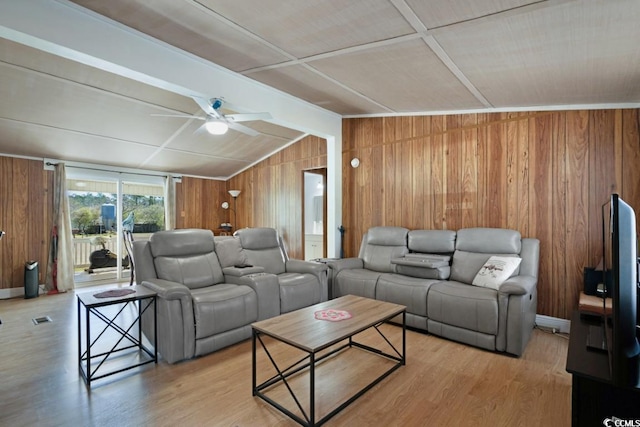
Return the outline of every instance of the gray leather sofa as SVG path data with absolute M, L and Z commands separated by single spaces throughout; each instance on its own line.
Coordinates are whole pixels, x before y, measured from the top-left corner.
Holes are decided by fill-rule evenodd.
M 270 273 L 259 265 L 245 266 L 251 261 L 259 261 L 242 248 L 240 239 L 235 237 L 215 238 L 210 230 L 192 229 L 181 229 L 154 233 L 147 241 L 135 241 L 133 245 L 137 283 L 157 292 L 157 313 L 158 351 L 167 362 L 172 363 L 206 354 L 251 337 L 251 323 L 281 314 L 282 310 L 294 309 L 303 304 L 319 303 L 323 285 L 326 290 L 326 266 L 307 262 L 309 269 L 319 273 L 311 276 L 315 283 L 307 275 L 301 288 L 284 292 L 278 275 Z M 143 320 L 143 330 L 146 336 L 152 336 L 154 326 L 152 313 L 145 313 Z M 270 239 L 262 235 L 253 235 L 252 245 L 271 245 Z M 272 262 L 275 257 L 286 258 L 286 254 L 273 251 L 270 257 L 264 257 Z M 293 289 L 294 284 L 284 283 Z
M 337 297 L 348 294 L 354 294 L 400 304 L 407 306 L 407 325 L 440 336 L 486 349 L 521 356 L 528 342 L 534 326 L 537 303 L 537 282 L 539 259 L 539 240 L 530 238 L 521 238 L 519 231 L 493 228 L 470 228 L 457 231 L 445 230 L 410 230 L 399 227 L 373 227 L 363 237 L 358 258 L 341 259 L 329 262 L 331 268 L 332 296 Z M 494 288 L 472 285 L 483 267 L 485 272 L 495 267 L 490 261 L 519 258 L 519 264 L 512 275 Z

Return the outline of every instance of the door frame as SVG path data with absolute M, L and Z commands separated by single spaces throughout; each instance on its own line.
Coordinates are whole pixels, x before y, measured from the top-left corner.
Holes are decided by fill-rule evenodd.
M 327 183 L 327 167 L 322 167 L 320 168 L 314 168 L 302 170 L 302 220 L 301 228 L 302 242 L 302 259 L 306 259 L 306 242 L 305 233 L 306 220 L 305 203 L 306 199 L 305 188 L 305 173 L 311 173 L 321 175 L 323 188 L 322 192 L 323 200 L 323 207 L 322 238 L 323 246 L 322 257 L 326 259 L 327 253 L 327 193 L 326 189 Z

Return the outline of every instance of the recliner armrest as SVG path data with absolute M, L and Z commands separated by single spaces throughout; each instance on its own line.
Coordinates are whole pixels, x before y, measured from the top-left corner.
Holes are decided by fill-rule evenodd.
M 257 295 L 258 303 L 258 320 L 262 320 L 280 315 L 280 289 L 277 275 L 261 272 L 238 276 L 232 275 L 225 275 L 226 282 L 231 284 L 244 285 L 251 287 Z M 240 270 L 246 270 L 249 268 L 239 269 Z M 234 267 L 228 267 L 225 269 Z
M 318 274 L 323 271 L 326 271 L 328 268 L 326 264 L 318 263 L 314 262 L 295 259 L 288 259 L 285 264 L 285 268 L 287 272 L 304 273 Z
M 191 293 L 189 288 L 180 283 L 159 279 L 143 280 L 142 285 L 156 292 L 158 297 L 167 300 L 177 300 L 186 297 L 191 298 Z
M 320 286 L 320 297 L 321 302 L 328 300 L 328 270 L 329 268 L 326 264 L 295 259 L 290 259 L 286 261 L 285 266 L 286 271 L 289 272 L 304 274 L 312 274 L 317 278 Z
M 174 363 L 194 356 L 195 348 L 195 321 L 193 311 L 193 301 L 190 289 L 181 283 L 155 278 L 142 281 L 141 285 L 157 292 L 156 306 L 157 314 L 157 325 L 158 351 L 167 362 Z M 143 317 L 143 328 L 146 334 L 152 333 L 154 326 L 153 322 L 145 321 Z
M 364 268 L 364 262 L 361 258 L 357 258 L 346 258 L 335 260 L 329 261 L 327 264 L 333 271 L 334 276 L 340 271 L 344 269 L 360 269 Z
M 515 276 L 508 279 L 500 285 L 499 290 L 500 293 L 515 295 L 522 295 L 531 294 L 534 290 L 537 284 L 537 278 L 531 276 L 527 276 L 522 275 L 518 276 Z

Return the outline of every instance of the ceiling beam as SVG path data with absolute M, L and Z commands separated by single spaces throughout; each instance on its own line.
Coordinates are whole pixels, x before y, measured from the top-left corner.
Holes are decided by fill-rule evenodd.
M 243 112 L 270 112 L 273 118 L 270 122 L 307 133 L 325 137 L 341 133 L 341 116 L 236 73 L 146 35 L 67 1 L 32 0 L 28 2 L 17 0 L 6 0 L 0 7 L 0 36 L 13 41 L 166 90 L 186 96 L 221 97 L 243 108 Z

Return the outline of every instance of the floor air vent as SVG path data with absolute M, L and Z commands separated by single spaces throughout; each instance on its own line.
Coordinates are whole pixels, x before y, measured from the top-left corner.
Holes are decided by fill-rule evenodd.
M 52 322 L 52 319 L 48 316 L 45 316 L 41 317 L 33 318 L 32 320 L 35 325 L 40 325 L 38 324 Z

